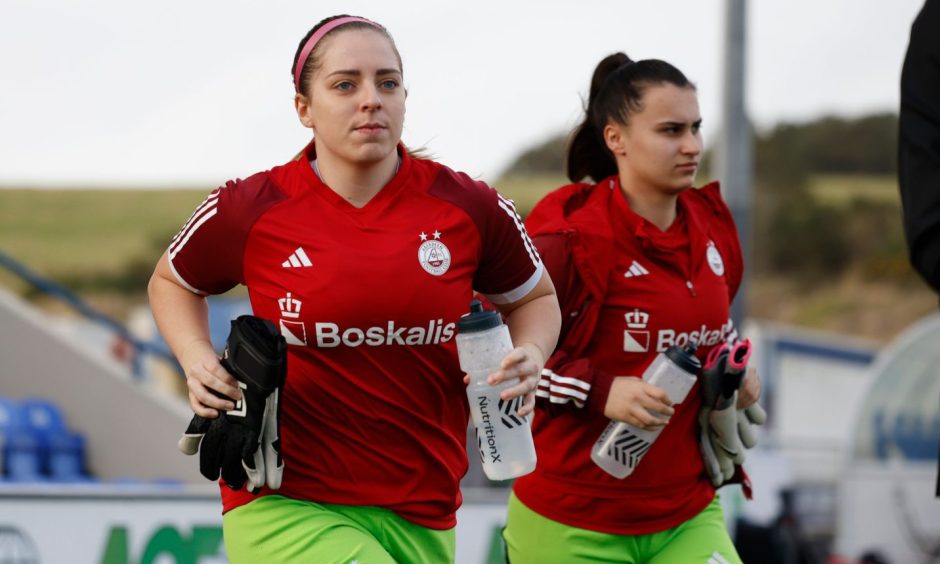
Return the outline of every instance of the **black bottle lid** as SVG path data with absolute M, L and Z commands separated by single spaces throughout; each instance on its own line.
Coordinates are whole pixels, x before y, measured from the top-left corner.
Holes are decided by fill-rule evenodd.
M 664 354 L 675 364 L 685 371 L 693 375 L 698 373 L 701 369 L 701 363 L 698 358 L 694 356 L 697 346 L 695 342 L 691 342 L 683 348 L 674 345 L 669 347 Z
M 482 304 L 479 300 L 475 299 L 470 302 L 470 311 L 459 319 L 457 324 L 458 332 L 462 334 L 485 331 L 502 325 L 502 319 L 500 315 L 497 311 L 484 309 Z

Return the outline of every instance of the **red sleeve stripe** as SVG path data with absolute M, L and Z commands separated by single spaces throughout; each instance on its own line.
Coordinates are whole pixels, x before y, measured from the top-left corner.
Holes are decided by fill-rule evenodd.
M 536 397 L 541 397 L 547 399 L 553 403 L 560 404 L 572 402 L 579 407 L 583 407 L 587 399 L 587 394 L 590 390 L 591 386 L 589 383 L 569 377 L 565 377 L 555 373 L 548 369 L 543 369 L 536 393 Z
M 202 225 L 216 214 L 218 209 L 214 207 L 209 212 L 204 214 L 188 231 L 182 239 L 172 245 L 170 251 L 169 256 L 170 260 L 174 259 L 176 255 L 180 252 L 192 236 L 198 229 Z
M 507 199 L 497 192 L 500 207 L 512 218 L 519 232 L 525 247 L 534 265 L 538 266 L 541 262 L 537 251 L 524 227 L 522 220 L 516 211 L 513 202 Z

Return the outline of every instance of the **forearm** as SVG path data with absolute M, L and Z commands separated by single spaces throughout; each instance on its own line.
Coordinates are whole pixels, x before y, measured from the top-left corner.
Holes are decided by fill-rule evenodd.
M 521 346 L 525 343 L 533 345 L 540 351 L 542 365 L 550 357 L 556 345 L 561 323 L 561 318 L 556 297 L 554 292 L 533 299 L 513 310 L 505 319 L 515 346 Z
M 209 334 L 207 305 L 205 299 L 178 284 L 175 280 L 164 255 L 152 276 L 148 286 L 148 292 L 151 309 L 159 331 L 173 353 L 184 369 L 194 360 L 207 353 L 214 353 Z
M 535 391 L 544 364 L 556 345 L 561 323 L 558 303 L 552 283 L 547 273 L 543 273 L 542 277 L 534 289 L 524 298 L 516 303 L 497 305 L 505 319 L 515 348 L 502 361 L 500 370 L 489 377 L 490 384 L 494 385 L 504 381 L 519 379 L 520 383 L 501 392 L 501 399 L 508 400 L 525 394 L 526 398 L 524 405 L 518 411 L 519 415 L 526 416 L 534 409 Z

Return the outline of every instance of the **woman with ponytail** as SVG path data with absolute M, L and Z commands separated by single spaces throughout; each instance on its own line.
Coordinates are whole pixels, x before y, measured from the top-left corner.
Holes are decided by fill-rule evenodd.
M 220 480 L 225 547 L 232 563 L 447 562 L 454 560 L 456 512 L 461 502 L 459 483 L 468 468 L 466 441 L 469 407 L 454 338 L 457 319 L 467 312 L 475 291 L 485 295 L 505 317 L 515 346 L 489 381 L 514 383 L 501 398 L 526 397 L 518 415 L 531 413 L 540 370 L 557 337 L 560 319 L 553 287 L 510 201 L 488 186 L 433 161 L 410 155 L 401 142 L 406 100 L 401 59 L 388 30 L 373 21 L 348 15 L 322 20 L 302 38 L 290 67 L 296 115 L 314 137 L 294 160 L 240 180 L 231 181 L 210 194 L 176 236 L 156 267 L 149 290 L 155 320 L 186 373 L 190 404 L 196 414 L 223 425 L 243 402 L 239 384 L 220 364 L 208 336 L 205 295 L 225 292 L 237 284 L 246 285 L 254 314 L 272 322 L 287 342 L 287 375 L 280 397 L 280 450 L 283 457 L 283 480 L 254 492 Z
M 701 360 L 714 348 L 737 338 L 729 316 L 731 302 L 740 283 L 743 267 L 735 226 L 715 182 L 697 190 L 692 186 L 702 153 L 701 120 L 695 87 L 676 67 L 661 60 L 632 61 L 622 52 L 604 58 L 594 71 L 584 120 L 573 132 L 567 152 L 567 174 L 572 183 L 547 195 L 530 213 L 526 225 L 555 284 L 564 319 L 558 347 L 547 362 L 538 387 L 533 429 L 538 457 L 537 470 L 516 480 L 509 505 L 505 538 L 511 563 L 623 562 L 630 563 L 741 562 L 725 527 L 716 491 L 705 471 L 698 445 L 697 418 L 702 402 L 697 384 L 682 403 L 674 405 L 665 391 L 639 378 L 658 353 L 671 346 L 696 342 Z M 594 444 L 612 419 L 644 429 L 663 429 L 632 474 L 621 480 L 606 473 L 590 459 Z M 760 389 L 756 372 L 748 371 L 739 394 L 739 407 L 757 401 Z

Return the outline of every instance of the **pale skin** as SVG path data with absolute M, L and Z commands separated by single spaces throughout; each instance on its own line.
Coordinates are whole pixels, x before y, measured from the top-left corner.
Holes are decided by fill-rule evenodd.
M 315 50 L 320 64 L 306 92 L 295 94 L 295 107 L 300 123 L 313 130 L 316 140 L 318 170 L 327 185 L 354 206 L 363 207 L 394 177 L 398 162 L 397 150 L 403 126 L 406 93 L 402 85 L 402 71 L 394 46 L 381 31 L 365 29 L 338 29 L 322 40 Z M 216 396 L 212 391 L 236 400 L 242 397 L 236 381 L 221 365 L 209 339 L 207 308 L 204 297 L 194 293 L 180 283 L 174 274 L 165 252 L 157 264 L 148 287 L 151 305 L 158 328 L 186 373 L 190 404 L 195 414 L 208 418 L 218 417 L 219 411 L 234 409 L 234 402 Z M 554 288 L 548 275 L 544 273 L 533 290 L 517 302 L 498 306 L 506 321 L 516 347 L 502 360 L 501 370 L 489 376 L 491 385 L 518 379 L 519 384 L 502 391 L 503 400 L 525 396 L 519 415 L 529 415 L 534 409 L 534 392 L 547 356 L 554 349 L 561 324 L 560 313 Z
M 639 110 L 629 114 L 628 124 L 609 122 L 603 132 L 605 143 L 615 158 L 623 192 L 632 210 L 663 230 L 667 230 L 676 218 L 678 194 L 692 187 L 702 152 L 701 120 L 696 91 L 690 87 L 680 87 L 670 84 L 646 85 Z M 621 376 L 614 379 L 604 412 L 608 418 L 629 423 L 641 428 L 652 430 L 663 427 L 674 413 L 673 402 L 663 390 L 636 377 Z M 760 396 L 760 380 L 756 369 L 749 367 L 738 393 L 737 408 L 744 408 L 756 402 Z

